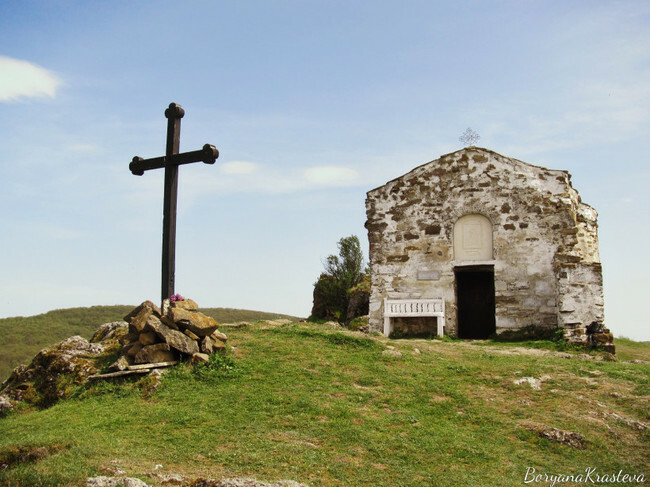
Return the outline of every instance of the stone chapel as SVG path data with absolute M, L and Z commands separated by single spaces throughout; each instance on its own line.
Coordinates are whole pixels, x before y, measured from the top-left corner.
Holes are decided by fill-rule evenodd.
M 567 171 L 549 169 L 506 157 L 484 148 L 468 147 L 417 167 L 404 175 L 368 192 L 366 201 L 367 227 L 370 246 L 371 288 L 369 311 L 370 331 L 399 332 L 404 335 L 435 334 L 479 339 L 509 330 L 517 330 L 531 326 L 564 329 L 567 339 L 586 342 L 587 326 L 603 327 L 604 302 L 597 233 L 597 212 L 582 201 L 571 183 L 571 176 Z

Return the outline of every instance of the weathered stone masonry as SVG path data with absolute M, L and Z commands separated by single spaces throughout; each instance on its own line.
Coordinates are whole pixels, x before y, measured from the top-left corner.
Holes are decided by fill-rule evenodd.
M 489 317 L 485 325 L 498 333 L 534 325 L 551 328 L 561 327 L 576 340 L 586 340 L 585 329 L 589 324 L 603 322 L 602 274 L 598 249 L 596 210 L 581 202 L 567 171 L 547 169 L 503 156 L 482 148 L 470 147 L 441 157 L 422 166 L 367 193 L 366 206 L 372 280 L 370 301 L 369 324 L 372 331 L 383 331 L 383 299 L 414 299 L 443 298 L 445 305 L 445 334 L 488 336 L 480 330 L 463 331 L 466 320 L 473 320 L 477 309 L 492 309 L 492 326 Z M 486 305 L 472 301 L 477 295 L 493 294 L 492 302 Z M 409 329 L 421 330 L 422 325 L 414 322 Z

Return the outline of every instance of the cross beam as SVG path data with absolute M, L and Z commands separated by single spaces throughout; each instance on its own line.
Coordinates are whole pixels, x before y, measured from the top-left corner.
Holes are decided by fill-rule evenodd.
M 132 160 L 128 167 L 134 175 L 142 176 L 146 170 L 165 168 L 165 174 L 163 220 L 162 276 L 161 301 L 168 299 L 174 294 L 175 264 L 176 221 L 177 209 L 178 166 L 196 162 L 202 162 L 213 165 L 220 154 L 214 146 L 207 144 L 200 150 L 179 154 L 181 118 L 186 114 L 180 105 L 171 103 L 165 111 L 165 115 L 168 120 L 167 131 L 166 156 L 146 159 L 136 156 Z
M 129 168 L 133 174 L 139 176 L 143 175 L 145 171 L 152 169 L 164 168 L 168 165 L 181 165 L 196 162 L 203 162 L 207 164 L 214 164 L 218 155 L 218 151 L 213 145 L 205 144 L 201 150 L 172 155 L 171 157 L 164 156 L 155 158 L 146 159 L 136 156 L 129 165 Z

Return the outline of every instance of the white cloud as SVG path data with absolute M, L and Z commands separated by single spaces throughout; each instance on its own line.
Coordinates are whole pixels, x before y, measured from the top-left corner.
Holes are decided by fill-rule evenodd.
M 336 186 L 345 185 L 357 179 L 358 173 L 354 170 L 349 168 L 337 166 L 315 166 L 304 171 L 304 176 L 307 182 L 319 185 Z
M 225 174 L 250 174 L 257 171 L 258 167 L 256 163 L 244 161 L 232 161 L 226 163 L 221 166 L 221 171 Z
M 288 194 L 322 188 L 347 187 L 363 183 L 356 170 L 339 166 L 316 166 L 306 169 L 288 168 L 282 169 L 258 163 L 242 162 L 228 162 L 218 171 L 185 170 L 181 177 L 182 184 L 187 190 L 182 192 L 184 198 L 196 198 L 203 194 L 217 193 L 222 194 L 245 193 L 276 194 Z
M 0 101 L 15 101 L 24 98 L 41 98 L 46 97 L 53 98 L 57 90 L 62 84 L 61 80 L 51 72 L 39 66 L 27 61 L 15 59 L 4 56 L 0 56 Z

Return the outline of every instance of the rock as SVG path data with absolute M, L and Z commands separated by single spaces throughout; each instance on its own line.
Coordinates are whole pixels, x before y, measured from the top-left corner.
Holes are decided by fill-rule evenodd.
M 138 478 L 118 477 L 110 477 L 100 476 L 98 477 L 88 478 L 86 482 L 86 487 L 148 487 L 150 486 Z
M 609 333 L 609 331 L 602 322 L 592 322 L 591 324 L 587 326 L 585 332 L 589 334 Z
M 149 316 L 154 315 L 158 317 L 162 316 L 159 308 L 155 304 L 150 301 L 145 301 L 129 313 L 124 319 L 129 325 L 129 333 L 139 334 L 143 329 Z
M 4 396 L 0 396 L 0 417 L 4 416 L 6 413 L 14 407 L 13 405 L 8 398 Z
M 548 427 L 538 432 L 539 436 L 554 441 L 579 449 L 585 449 L 585 438 L 582 434 L 575 432 L 557 429 L 557 428 Z
M 198 309 L 198 304 L 194 301 L 191 299 L 186 299 L 188 298 L 184 299 L 185 300 L 172 302 L 170 307 L 174 308 L 178 308 L 190 311 L 197 311 Z
M 120 336 L 118 340 L 121 345 L 125 346 L 132 343 L 137 342 L 139 334 L 135 333 L 130 333 L 127 329 L 127 333 L 121 336 Z
M 209 355 L 213 353 L 213 340 L 209 337 L 204 337 L 201 341 L 200 346 L 201 352 L 202 352 Z
M 103 324 L 98 328 L 92 337 L 90 341 L 91 343 L 100 342 L 114 337 L 116 332 L 119 330 L 126 330 L 128 326 L 128 322 L 120 321 Z
M 649 428 L 646 424 L 636 420 L 619 415 L 615 413 L 605 413 L 605 416 L 621 421 L 639 431 L 643 431 Z
M 169 474 L 154 472 L 153 475 L 159 479 L 161 485 L 168 486 L 183 486 L 189 484 L 189 480 L 182 475 L 178 474 Z
M 147 307 L 143 307 L 129 322 L 129 332 L 133 334 L 138 334 L 144 331 L 146 325 L 148 320 L 153 314 L 153 310 Z
M 227 336 L 223 333 L 217 330 L 210 336 L 214 339 L 219 340 L 225 343 L 227 342 Z
M 190 330 L 188 329 L 187 329 L 182 332 L 185 334 L 189 337 L 194 340 L 199 341 L 201 340 L 201 338 Z
M 89 355 L 99 355 L 105 348 L 102 344 L 92 343 L 80 336 L 72 336 L 62 341 L 56 345 L 57 349 L 64 351 L 72 355 L 88 354 Z
M 613 335 L 610 333 L 598 333 L 590 335 L 590 340 L 594 343 L 599 344 L 612 343 L 613 341 Z
M 215 334 L 213 334 L 209 337 L 206 337 L 202 340 L 200 345 L 201 351 L 205 353 L 210 354 L 217 352 L 223 352 L 227 349 L 225 343 L 221 340 L 215 337 Z
M 607 352 L 603 358 L 607 361 L 618 361 L 618 360 L 615 354 L 615 345 L 611 344 L 604 344 L 599 347 L 605 352 Z
M 650 361 L 642 360 L 638 359 L 634 359 L 627 362 L 628 363 L 635 364 L 639 364 L 650 365 Z
M 246 328 L 250 326 L 250 323 L 243 321 L 242 322 L 234 323 L 220 324 L 220 328 L 232 328 L 239 329 Z
M 198 312 L 193 312 L 178 308 L 171 308 L 169 316 L 180 328 L 189 329 L 197 335 L 203 337 L 211 334 L 216 331 L 219 325 L 214 319 Z
M 537 390 L 541 390 L 541 384 L 545 381 L 551 378 L 551 377 L 547 375 L 543 375 L 538 379 L 531 377 L 524 377 L 513 381 L 515 385 L 519 385 L 523 383 L 528 383 L 532 389 Z
M 213 338 L 212 339 L 212 348 L 213 352 L 211 353 L 225 353 L 226 349 L 226 344 L 220 340 Z
M 185 334 L 170 328 L 164 324 L 159 319 L 154 316 L 151 316 L 147 323 L 147 327 L 153 330 L 154 333 L 167 344 L 171 347 L 187 355 L 191 355 L 199 352 L 199 348 L 197 342 L 193 340 Z
M 191 364 L 202 363 L 207 363 L 209 360 L 209 355 L 205 353 L 196 353 L 194 354 L 193 354 L 190 362 Z
M 159 316 L 161 316 L 161 312 L 159 308 L 151 301 L 147 300 L 134 309 L 128 314 L 124 318 L 124 322 L 130 323 L 132 319 L 144 309 L 149 309 L 154 312 Z
M 2 394 L 11 399 L 18 401 L 24 400 L 41 407 L 48 407 L 71 394 L 76 386 L 85 382 L 88 376 L 95 374 L 98 370 L 94 360 L 99 356 L 106 346 L 99 344 L 92 344 L 82 337 L 75 336 L 64 340 L 50 349 L 41 350 L 27 367 L 17 367 L 9 378 L 3 384 Z
M 122 353 L 127 355 L 134 358 L 143 347 L 143 345 L 138 342 L 134 342 L 125 346 L 122 351 Z
M 166 325 L 172 329 L 179 331 L 180 330 L 177 324 L 171 319 L 166 315 L 161 316 L 161 321 Z
M 167 316 L 171 307 L 171 303 L 170 299 L 164 299 L 162 303 L 162 310 L 161 316 Z
M 382 355 L 387 356 L 398 358 L 402 357 L 402 353 L 397 350 L 387 349 L 382 352 Z
M 308 487 L 304 484 L 301 484 L 292 480 L 283 480 L 273 483 L 268 483 L 249 478 L 230 478 L 228 479 L 222 479 L 218 480 L 212 479 L 198 479 L 191 484 L 191 487 Z
M 157 342 L 157 337 L 156 333 L 152 332 L 141 332 L 138 340 L 140 344 L 144 346 L 153 344 Z
M 135 364 L 166 362 L 173 361 L 177 359 L 176 353 L 172 351 L 167 343 L 157 343 L 159 344 L 149 345 L 142 348 L 135 357 Z
M 108 368 L 111 371 L 121 371 L 126 369 L 130 365 L 128 360 L 126 356 L 122 355 Z

